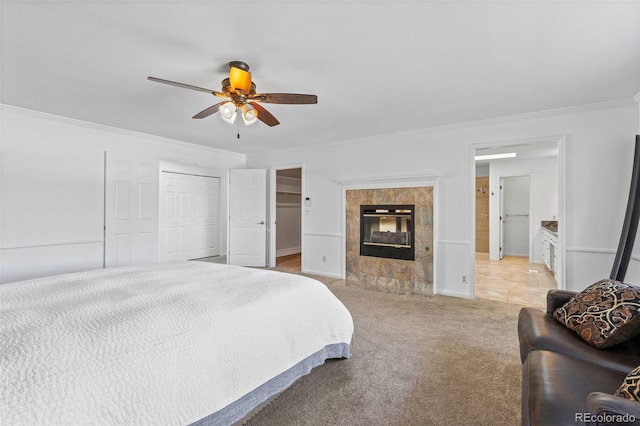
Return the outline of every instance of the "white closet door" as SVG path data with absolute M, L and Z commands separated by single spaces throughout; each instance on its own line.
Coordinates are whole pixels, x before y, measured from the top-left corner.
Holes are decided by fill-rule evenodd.
M 220 201 L 219 178 L 198 176 L 177 173 L 163 172 L 161 185 L 162 189 L 161 232 L 162 261 L 173 261 L 186 260 L 220 255 Z
M 266 169 L 232 169 L 230 171 L 229 198 L 230 202 L 229 207 L 230 216 L 229 229 L 229 263 L 233 265 L 248 266 L 265 266 L 267 262 L 266 249 Z
M 189 217 L 190 203 L 189 180 L 187 175 L 162 172 L 162 191 L 163 207 L 161 213 L 161 244 L 162 250 L 161 257 L 162 261 L 175 261 L 188 259 L 190 233 L 189 232 Z
M 191 248 L 191 258 L 198 258 L 216 256 L 220 254 L 220 201 L 219 178 L 196 176 L 192 176 L 191 185 L 191 195 L 194 202 L 194 209 L 192 219 L 193 244 Z
M 125 266 L 152 263 L 158 261 L 158 208 L 159 168 L 157 160 L 107 152 L 105 162 L 105 267 Z

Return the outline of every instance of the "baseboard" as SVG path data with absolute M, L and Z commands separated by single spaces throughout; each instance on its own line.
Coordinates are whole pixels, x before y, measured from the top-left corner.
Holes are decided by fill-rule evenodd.
M 471 299 L 470 295 L 468 293 L 464 293 L 452 291 L 442 290 L 437 290 L 437 295 L 440 295 L 454 297 L 460 298 Z
M 330 273 L 305 269 L 300 272 L 307 274 L 315 275 L 333 278 L 342 279 L 344 278 L 339 274 Z
M 276 257 L 280 257 L 285 256 L 297 254 L 301 253 L 301 247 L 297 246 L 299 247 L 295 247 L 280 249 L 276 250 Z

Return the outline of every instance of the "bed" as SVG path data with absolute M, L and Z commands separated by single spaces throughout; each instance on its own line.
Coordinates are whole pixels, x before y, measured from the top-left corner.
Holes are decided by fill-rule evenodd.
M 325 285 L 311 278 L 272 271 L 200 262 L 179 262 L 135 267 L 115 268 L 54 276 L 0 285 L 0 417 L 3 425 L 82 424 L 225 425 L 238 421 L 253 409 L 329 358 L 349 358 L 354 325 L 350 313 Z

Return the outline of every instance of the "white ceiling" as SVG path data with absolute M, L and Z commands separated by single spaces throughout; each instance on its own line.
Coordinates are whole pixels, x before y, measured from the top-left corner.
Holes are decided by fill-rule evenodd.
M 22 1 L 1 2 L 1 103 L 111 126 L 246 153 L 326 143 L 632 97 L 640 91 L 640 1 L 625 1 L 295 1 Z M 248 63 L 259 92 L 311 93 L 318 95 L 318 105 L 265 105 L 282 123 L 272 129 L 260 122 L 250 127 L 240 126 L 241 138 L 236 140 L 236 126 L 229 126 L 216 115 L 202 120 L 191 119 L 194 114 L 219 101 L 211 95 L 146 81 L 148 75 L 218 90 L 228 71 L 227 62 L 238 59 Z

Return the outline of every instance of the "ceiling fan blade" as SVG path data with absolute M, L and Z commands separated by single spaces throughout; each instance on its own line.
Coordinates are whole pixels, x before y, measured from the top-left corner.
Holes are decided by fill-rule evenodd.
M 283 104 L 317 104 L 317 95 L 304 94 L 282 93 L 267 93 L 265 94 L 256 94 L 251 97 L 252 99 L 266 103 Z
M 259 104 L 255 102 L 249 102 L 249 104 L 259 112 L 257 116 L 259 120 L 260 120 L 269 126 L 272 127 L 280 124 L 278 120 L 269 112 L 263 107 Z
M 216 104 L 205 109 L 192 117 L 192 118 L 197 119 L 201 119 L 209 116 L 219 111 L 218 110 L 218 109 L 221 104 L 226 102 L 228 101 L 224 101 Z
M 178 87 L 183 88 L 200 91 L 213 94 L 217 96 L 226 96 L 219 92 L 209 89 L 191 85 L 176 82 L 149 76 L 148 79 L 149 80 Z

